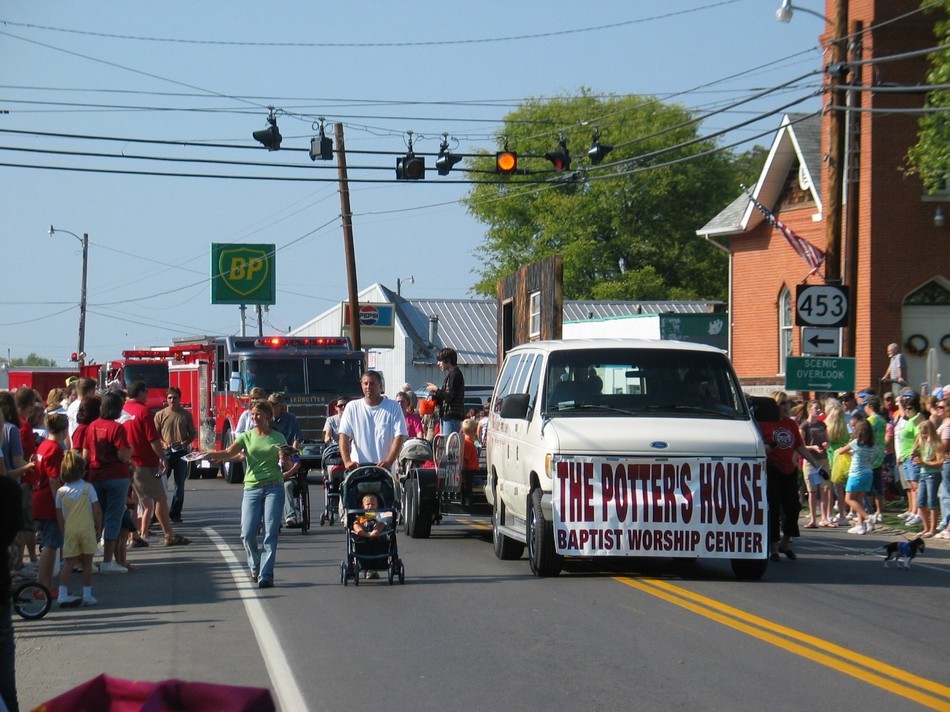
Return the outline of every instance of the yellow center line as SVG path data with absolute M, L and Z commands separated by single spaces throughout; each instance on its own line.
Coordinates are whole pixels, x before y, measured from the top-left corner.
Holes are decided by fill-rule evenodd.
M 950 710 L 950 687 L 924 678 L 816 637 L 785 627 L 706 597 L 655 579 L 636 579 L 625 577 L 613 577 L 616 581 L 650 594 L 751 636 L 890 692 L 936 710 Z

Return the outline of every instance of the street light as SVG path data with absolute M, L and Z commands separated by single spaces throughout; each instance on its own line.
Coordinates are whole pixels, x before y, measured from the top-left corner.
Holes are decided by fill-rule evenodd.
M 65 233 L 73 236 L 82 244 L 82 270 L 79 326 L 77 359 L 80 372 L 85 364 L 84 342 L 85 330 L 87 287 L 88 242 L 88 233 L 83 233 L 82 237 L 68 230 L 56 229 L 51 224 L 48 232 L 51 237 L 57 232 Z
M 397 278 L 397 295 L 401 296 L 401 292 L 402 284 L 405 283 L 414 284 L 415 280 L 414 281 L 414 276 L 410 276 L 407 278 Z
M 828 24 L 832 24 L 824 15 L 814 10 L 804 7 L 793 5 L 791 0 L 783 0 L 781 6 L 776 11 L 776 19 L 780 22 L 787 23 L 791 22 L 795 10 L 813 15 L 823 20 Z

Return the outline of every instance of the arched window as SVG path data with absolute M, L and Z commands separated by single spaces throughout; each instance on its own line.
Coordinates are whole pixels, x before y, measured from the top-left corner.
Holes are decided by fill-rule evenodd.
M 780 375 L 785 373 L 786 357 L 793 355 L 793 319 L 791 294 L 787 287 L 783 287 L 778 298 L 778 326 L 779 341 L 778 348 L 779 362 L 777 371 Z

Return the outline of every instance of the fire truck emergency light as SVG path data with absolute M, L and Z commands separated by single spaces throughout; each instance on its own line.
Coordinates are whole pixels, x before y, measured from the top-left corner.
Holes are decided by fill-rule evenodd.
M 338 346 L 349 347 L 349 337 L 266 337 L 264 338 L 258 338 L 255 342 L 255 347 L 285 348 L 307 346 L 340 347 Z

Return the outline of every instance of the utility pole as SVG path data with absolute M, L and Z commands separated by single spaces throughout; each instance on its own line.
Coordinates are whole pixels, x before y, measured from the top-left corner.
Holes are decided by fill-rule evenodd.
M 74 237 L 81 243 L 82 249 L 82 270 L 81 283 L 80 308 L 80 316 L 78 338 L 77 364 L 80 369 L 85 365 L 84 343 L 87 301 L 87 280 L 88 252 L 89 242 L 88 233 L 83 233 L 82 238 L 77 234 L 70 231 L 61 229 L 57 230 L 53 225 L 50 225 L 48 233 L 51 238 L 57 232 L 62 232 L 70 235 Z
M 88 251 L 89 241 L 88 234 L 84 232 L 82 238 L 82 272 L 81 285 L 80 316 L 78 342 L 78 364 L 81 373 L 85 363 L 84 343 L 87 301 L 87 281 Z
M 351 342 L 355 350 L 361 350 L 361 345 L 357 277 L 352 225 L 352 215 L 350 205 L 343 130 L 342 123 L 337 122 L 334 127 L 335 134 L 342 218 L 349 301 Z
M 828 164 L 828 189 L 825 224 L 826 234 L 825 282 L 831 284 L 840 283 L 841 277 L 842 194 L 844 185 L 843 164 L 846 122 L 840 109 L 828 108 L 828 148 L 826 157 Z M 827 80 L 831 86 L 827 99 L 828 107 L 843 107 L 845 103 L 845 92 L 842 86 L 847 70 L 847 0 L 832 0 L 832 60 L 826 68 Z

